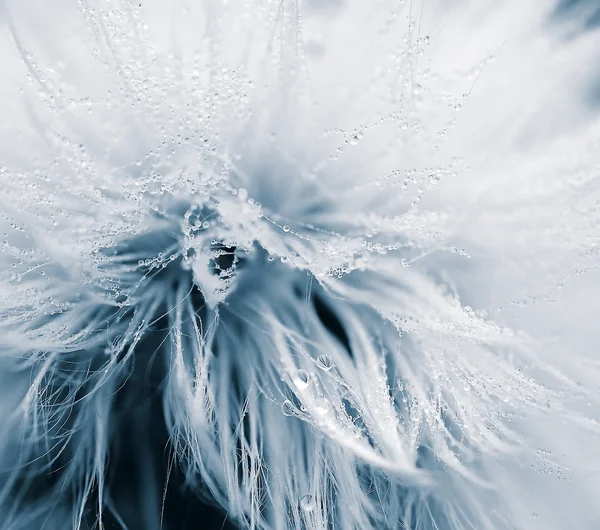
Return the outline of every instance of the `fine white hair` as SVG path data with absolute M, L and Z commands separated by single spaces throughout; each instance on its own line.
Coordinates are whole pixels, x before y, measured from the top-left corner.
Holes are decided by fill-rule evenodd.
M 151 530 L 178 528 L 165 508 L 173 473 L 197 503 L 214 503 L 241 529 L 441 530 L 592 529 L 600 525 L 599 389 L 600 211 L 600 123 L 594 66 L 600 59 L 600 34 L 584 21 L 589 9 L 558 10 L 552 0 L 452 2 L 440 0 L 171 0 L 3 0 L 0 4 L 0 413 L 0 527 L 4 530 L 120 528 Z M 120 456 L 129 445 L 137 463 L 130 474 Z M 210 528 L 198 519 L 189 528 Z

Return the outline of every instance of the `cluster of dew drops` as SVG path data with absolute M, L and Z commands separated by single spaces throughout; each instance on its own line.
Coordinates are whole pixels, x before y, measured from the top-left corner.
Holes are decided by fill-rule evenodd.
M 53 112 L 66 113 L 74 109 L 84 109 L 90 112 L 99 105 L 114 106 L 121 98 L 148 118 L 149 127 L 159 131 L 160 141 L 147 153 L 122 171 L 151 164 L 150 174 L 122 192 L 133 202 L 138 202 L 140 206 L 124 213 L 126 231 L 130 220 L 139 214 L 148 194 L 168 195 L 184 183 L 191 195 L 200 195 L 225 181 L 229 168 L 225 164 L 219 177 L 210 177 L 200 183 L 190 174 L 179 174 L 170 182 L 165 182 L 162 171 L 176 160 L 178 152 L 198 143 L 203 157 L 214 156 L 221 149 L 219 134 L 208 137 L 207 133 L 215 124 L 212 118 L 225 110 L 244 119 L 251 117 L 248 94 L 252 83 L 235 72 L 221 69 L 211 94 L 202 94 L 197 67 L 186 73 L 190 84 L 183 109 L 171 103 L 161 106 L 162 101 L 171 102 L 176 94 L 180 103 L 182 86 L 177 81 L 178 73 L 174 67 L 157 66 L 159 61 L 150 47 L 148 57 L 136 52 L 135 46 L 128 45 L 126 49 L 130 56 L 119 74 L 129 89 L 97 100 L 88 96 L 77 98 L 68 96 L 61 86 L 52 80 L 55 69 L 42 67 L 31 52 L 24 52 L 23 61 L 27 66 L 30 85 L 36 87 L 40 97 Z M 405 73 L 399 86 L 402 95 L 393 100 L 389 114 L 377 117 L 350 130 L 336 130 L 328 133 L 340 135 L 343 141 L 330 159 L 336 159 L 346 149 L 358 148 L 377 127 L 390 122 L 397 127 L 399 142 L 419 142 L 434 149 L 450 135 L 470 94 L 467 90 L 456 95 L 444 88 L 456 80 L 443 80 L 428 68 L 418 68 L 418 62 L 431 44 L 431 37 L 419 35 L 416 19 L 408 18 L 408 31 L 403 38 L 403 45 L 389 54 L 390 67 L 381 67 L 376 70 L 375 81 L 385 82 L 399 70 Z M 410 206 L 415 211 L 431 189 L 439 185 L 443 179 L 457 177 L 461 164 L 461 159 L 453 159 L 443 167 L 399 168 L 364 185 L 415 190 Z M 58 175 L 61 164 L 68 163 L 77 175 L 72 182 L 78 185 L 86 179 L 96 178 L 93 161 L 84 145 L 77 141 L 58 135 L 56 139 L 62 151 L 62 159 L 55 169 Z M 87 20 L 93 23 L 102 20 L 113 42 L 124 47 L 131 36 L 124 28 L 131 19 L 117 9 L 101 12 L 86 6 L 83 10 Z M 423 105 L 431 100 L 447 109 L 449 117 L 432 135 L 418 118 Z M 32 251 L 19 249 L 11 245 L 7 234 L 3 235 L 2 249 L 15 255 L 14 269 L 28 259 L 32 263 L 23 273 L 35 270 L 40 257 L 31 255 Z M 151 259 L 138 260 L 138 267 L 163 266 L 179 257 L 175 253 Z M 464 76 L 464 81 L 471 85 L 494 58 L 489 55 Z M 293 374 L 292 381 L 300 391 L 310 386 L 311 376 L 303 369 Z M 140 3 L 132 12 L 135 30 L 144 35 L 148 28 L 142 17 L 142 7 Z M 304 412 L 287 398 L 280 406 L 284 416 L 300 416 Z M 327 372 L 335 368 L 332 357 L 322 353 L 315 361 L 318 368 Z M 442 245 L 435 240 L 438 249 L 469 258 L 468 250 L 455 245 Z M 326 415 L 332 409 L 325 397 L 318 397 L 314 404 L 314 413 Z M 300 507 L 307 513 L 316 509 L 315 496 L 307 494 L 300 500 Z M 48 175 L 36 173 L 30 181 L 33 192 L 43 195 L 43 188 L 36 190 L 37 182 L 48 180 Z M 386 23 L 387 31 L 391 31 L 401 13 L 399 9 L 393 11 Z M 82 187 L 82 198 L 99 201 L 100 195 Z M 58 218 L 53 213 L 51 231 L 68 213 L 60 207 Z M 262 216 L 261 206 L 243 195 L 239 196 Z M 369 244 L 369 249 L 382 253 L 399 246 L 386 247 Z M 12 231 L 22 232 L 23 228 L 15 220 L 8 218 Z M 119 239 L 119 227 L 107 233 L 109 239 Z M 340 276 L 348 272 L 350 268 L 342 266 L 331 273 Z M 210 229 L 216 221 L 205 221 L 195 228 Z M 403 267 L 411 265 L 416 258 L 403 258 L 400 262 Z M 282 224 L 281 229 L 286 235 L 293 231 L 290 224 Z M 0 173 L 3 181 L 8 179 L 9 169 L 2 167 Z M 64 301 L 50 300 L 63 311 Z M 473 391 L 470 383 L 464 382 L 464 391 Z M 386 224 L 381 219 L 371 219 L 372 224 Z M 47 271 L 41 266 L 38 273 L 44 277 Z M 96 56 L 103 61 L 99 50 L 93 50 Z M 217 250 L 213 257 L 218 258 L 222 250 Z M 115 171 L 115 181 L 122 174 Z M 150 67 L 144 66 L 144 61 L 149 61 Z M 157 211 L 158 207 L 153 203 L 152 210 Z M 16 280 L 22 273 L 12 275 Z M 169 62 L 177 57 L 168 57 Z

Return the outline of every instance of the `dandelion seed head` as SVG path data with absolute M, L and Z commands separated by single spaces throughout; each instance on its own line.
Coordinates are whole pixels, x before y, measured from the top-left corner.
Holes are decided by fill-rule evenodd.
M 548 309 L 567 283 L 597 273 L 597 118 L 575 121 L 581 110 L 556 98 L 580 87 L 573 56 L 595 57 L 591 36 L 554 50 L 538 16 L 542 9 L 509 2 L 485 25 L 479 21 L 489 8 L 447 8 L 436 2 L 420 16 L 407 3 L 305 2 L 174 3 L 169 14 L 161 3 L 111 0 L 36 7 L 7 3 L 0 55 L 7 60 L 8 127 L 1 127 L 0 264 L 2 354 L 26 382 L 14 392 L 22 396 L 1 443 L 19 448 L 0 495 L 11 528 L 27 528 L 26 505 L 75 528 L 127 512 L 127 499 L 114 499 L 110 463 L 121 444 L 120 425 L 130 423 L 141 440 L 139 454 L 151 447 L 140 403 L 160 402 L 156 423 L 163 423 L 173 468 L 196 497 L 209 496 L 242 528 L 496 528 L 529 527 L 531 512 L 518 497 L 549 469 L 565 469 L 540 448 L 539 437 L 561 441 L 559 422 L 596 439 L 598 422 L 580 403 L 597 403 L 597 364 L 589 354 L 589 329 Z M 148 519 L 134 524 L 158 529 L 163 479 L 147 458 Z M 28 474 L 57 476 L 37 503 L 25 495 Z M 516 462 L 535 471 L 515 485 Z M 554 509 L 536 506 L 535 520 L 547 521 Z M 55 513 L 50 508 L 66 486 L 71 492 Z M 56 21 L 39 34 L 33 30 L 45 15 Z M 589 311 L 568 300 L 561 303 L 578 315 Z M 587 337 L 568 352 L 568 343 L 581 332 Z M 549 326 L 557 326 L 557 340 L 547 339 Z M 555 118 L 569 133 L 547 126 Z

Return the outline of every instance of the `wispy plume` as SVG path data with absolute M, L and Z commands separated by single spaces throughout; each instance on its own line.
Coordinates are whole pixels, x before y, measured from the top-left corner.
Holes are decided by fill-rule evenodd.
M 559 18 L 553 2 L 490 2 L 296 1 L 40 1 L 4 1 L 0 10 L 1 109 L 0 142 L 0 411 L 0 526 L 3 530 L 213 528 L 203 520 L 184 522 L 168 500 L 178 494 L 194 506 L 216 504 L 236 527 L 250 529 L 477 529 L 593 528 L 600 520 L 595 498 L 600 460 L 594 453 L 600 431 L 598 332 L 592 318 L 598 313 L 600 127 L 589 65 L 598 60 L 600 35 L 576 16 Z

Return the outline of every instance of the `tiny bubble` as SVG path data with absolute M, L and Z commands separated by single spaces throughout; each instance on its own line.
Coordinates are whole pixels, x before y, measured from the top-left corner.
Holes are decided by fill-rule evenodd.
M 317 364 L 322 370 L 329 371 L 333 366 L 333 362 L 331 358 L 328 354 L 321 354 L 317 359 Z
M 328 400 L 324 398 L 318 398 L 314 403 L 314 407 L 315 411 L 317 414 L 322 416 L 328 413 L 330 409 L 330 404 Z
M 304 370 L 300 369 L 296 373 L 294 377 L 294 383 L 297 388 L 301 390 L 305 389 L 309 386 L 310 382 L 310 378 L 308 373 Z
M 313 496 L 309 495 L 305 495 L 301 500 L 300 504 L 302 509 L 307 512 L 313 511 L 315 508 L 315 502 Z
M 281 407 L 282 413 L 286 416 L 294 416 L 296 413 L 296 409 L 292 402 L 290 400 L 286 400 L 282 403 Z

